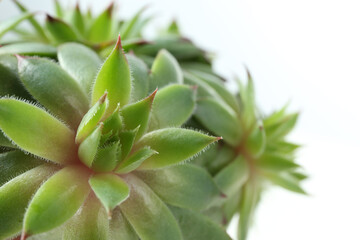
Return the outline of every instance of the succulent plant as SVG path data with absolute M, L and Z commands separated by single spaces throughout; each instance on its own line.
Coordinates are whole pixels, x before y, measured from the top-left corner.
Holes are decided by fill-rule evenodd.
M 123 136 L 116 138 L 108 136 L 110 128 L 115 128 L 117 132 L 130 131 L 123 126 L 131 125 L 132 134 L 139 136 L 134 140 L 132 154 L 141 158 L 131 174 L 149 186 L 168 206 L 180 225 L 184 239 L 227 239 L 219 227 L 225 228 L 235 214 L 240 214 L 238 236 L 238 240 L 245 240 L 253 218 L 254 212 L 263 192 L 271 183 L 298 193 L 305 193 L 299 184 L 307 177 L 295 160 L 295 153 L 299 145 L 289 142 L 286 137 L 296 123 L 298 114 L 288 114 L 286 107 L 269 115 L 262 114 L 256 105 L 253 82 L 249 73 L 247 85 L 236 79 L 239 89 L 235 96 L 226 87 L 224 79 L 212 70 L 210 55 L 181 35 L 176 22 L 172 22 L 166 30 L 160 33 L 156 39 L 148 40 L 143 38 L 142 31 L 151 18 L 143 17 L 144 8 L 128 20 L 119 20 L 113 13 L 115 8 L 112 4 L 98 16 L 93 17 L 90 12 L 83 14 L 78 6 L 66 11 L 55 1 L 57 17 L 47 16 L 43 27 L 20 2 L 14 1 L 24 14 L 0 24 L 0 37 L 9 31 L 19 35 L 16 39 L 4 43 L 0 50 L 0 72 L 3 67 L 3 76 L 0 80 L 4 83 L 0 90 L 1 95 L 12 94 L 31 101 L 36 101 L 74 130 L 79 129 L 89 116 L 95 116 L 101 108 L 107 108 L 101 117 L 102 124 L 96 123 L 96 130 L 84 130 L 86 139 L 94 139 L 87 144 L 81 132 L 76 136 L 75 143 L 79 147 L 78 154 L 79 160 L 94 172 L 99 172 L 103 175 L 103 162 L 97 163 L 98 153 L 119 150 L 123 153 Z M 6 54 L 16 54 L 48 57 L 57 60 L 62 68 L 74 79 L 78 82 L 93 107 L 87 115 L 88 108 L 78 113 L 78 118 L 47 106 L 30 91 L 23 88 L 17 75 L 9 72 L 17 71 L 15 59 Z M 181 160 L 154 166 L 152 160 L 162 155 L 159 150 L 151 146 L 141 144 L 142 139 L 163 128 L 178 127 L 184 124 L 185 128 L 201 130 L 203 136 L 214 135 L 223 137 L 223 141 L 211 145 L 208 151 L 194 157 L 184 165 L 162 168 L 165 166 L 181 162 L 191 156 L 185 157 Z M 94 94 L 96 87 L 93 82 L 103 58 L 112 55 L 115 36 L 120 32 L 122 36 L 124 50 L 132 53 L 127 55 L 131 71 L 132 81 L 131 94 L 129 98 L 130 104 L 117 106 L 122 99 L 112 100 L 113 96 L 123 91 L 120 85 L 103 86 Z M 150 115 L 145 111 L 131 112 L 124 116 L 124 110 L 137 102 L 149 106 L 153 105 Z M 94 192 L 84 204 L 82 209 L 99 207 L 102 199 Z M 0 135 L 0 145 L 7 147 L 3 149 L 5 157 L 14 146 L 6 137 Z M 67 225 L 73 235 L 79 226 L 73 222 L 85 222 L 83 217 L 73 217 Z M 14 165 L 24 167 L 15 176 L 37 165 L 38 159 L 33 158 L 29 166 L 22 161 Z M 129 199 L 113 210 L 113 218 L 110 222 L 110 230 L 115 216 L 127 217 L 120 209 Z M 132 123 L 128 119 L 144 118 L 149 117 L 147 127 Z M 17 26 L 25 20 L 29 21 L 35 31 L 21 29 Z M 163 239 L 159 236 L 139 235 L 141 239 Z M 122 127 L 117 127 L 112 116 L 119 111 L 121 116 L 116 120 Z M 62 86 L 49 82 L 49 89 L 58 89 Z M 94 218 L 93 210 L 88 210 L 83 216 Z M 64 110 L 74 105 L 73 98 L 68 106 L 61 105 Z M 136 185 L 123 176 L 126 183 L 131 187 Z M 137 159 L 131 155 L 124 159 L 131 162 Z M 19 63 L 29 61 L 33 58 L 20 58 Z M 92 147 L 93 141 L 100 141 L 98 148 Z M 176 155 L 177 146 L 169 155 Z M 105 119 L 112 119 L 110 127 Z M 131 221 L 125 220 L 127 226 L 131 226 Z M 88 160 L 89 156 L 96 156 L 92 161 Z M 109 211 L 109 207 L 105 206 L 102 211 Z M 158 170 L 147 170 L 147 166 L 154 168 Z M 109 88 L 118 93 L 112 95 Z M 134 226 L 125 232 L 133 232 Z M 105 79 L 110 77 L 106 74 L 101 78 Z M 211 142 L 219 139 L 210 137 Z M 213 193 L 203 192 L 205 188 Z M 184 195 L 193 195 L 193 199 Z M 114 167 L 110 172 L 117 172 Z M 22 72 L 19 68 L 20 80 Z M 193 225 L 201 226 L 194 229 Z
M 1 154 L 0 221 L 0 239 L 16 236 L 22 230 L 22 239 L 31 238 L 40 239 L 145 239 L 207 239 L 207 233 L 214 239 L 229 239 L 224 230 L 196 212 L 206 208 L 221 197 L 221 193 L 210 175 L 204 169 L 188 164 L 178 165 L 200 152 L 210 144 L 220 139 L 192 130 L 179 127 L 190 117 L 195 106 L 196 88 L 181 84 L 181 79 L 168 78 L 166 86 L 149 94 L 149 86 L 142 83 L 148 81 L 146 65 L 134 56 L 127 56 L 122 52 L 120 36 L 117 44 L 96 75 L 83 78 L 82 70 L 99 65 L 101 59 L 90 49 L 77 43 L 67 43 L 60 46 L 58 54 L 59 64 L 46 58 L 17 56 L 18 61 L 12 56 L 1 56 L 0 66 L 2 81 L 10 80 L 13 84 L 21 83 L 26 93 L 20 85 L 13 88 L 1 84 L 2 92 L 11 95 L 14 88 L 22 98 L 4 96 L 0 100 L 0 128 L 3 133 L 1 143 L 5 152 Z M 160 69 L 158 73 L 175 71 L 177 66 L 163 58 L 153 63 Z

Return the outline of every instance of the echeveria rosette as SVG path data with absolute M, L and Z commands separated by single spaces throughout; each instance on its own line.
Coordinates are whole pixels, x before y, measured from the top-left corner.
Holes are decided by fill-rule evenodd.
M 119 36 L 117 44 L 97 73 L 93 68 L 98 68 L 101 61 L 88 47 L 73 43 L 60 45 L 58 54 L 59 64 L 44 58 L 18 56 L 18 68 L 13 66 L 13 57 L 5 56 L 9 61 L 0 62 L 0 70 L 22 84 L 26 90 L 25 95 L 30 99 L 36 100 L 36 104 L 13 97 L 1 97 L 0 102 L 0 128 L 3 134 L 0 143 L 6 150 L 0 157 L 1 162 L 0 213 L 0 238 L 4 239 L 18 235 L 22 231 L 21 239 L 127 239 L 212 239 L 229 239 L 224 230 L 204 216 L 199 215 L 199 211 L 206 209 L 221 197 L 221 193 L 211 176 L 202 168 L 189 164 L 180 164 L 202 151 L 210 144 L 220 139 L 181 127 L 190 117 L 195 108 L 196 88 L 181 84 L 182 78 L 178 71 L 179 67 L 174 57 L 166 51 L 161 52 L 155 62 L 151 79 L 146 64 L 139 64 L 141 60 L 129 55 L 129 63 L 122 49 Z M 10 96 L 14 93 L 11 87 L 3 86 L 3 92 Z M 164 82 L 163 74 L 168 74 L 168 83 Z M 150 88 L 164 86 L 159 90 Z M 87 79 L 82 75 L 86 72 Z
M 277 185 L 294 192 L 305 193 L 299 184 L 307 176 L 302 173 L 301 167 L 295 161 L 295 152 L 299 145 L 291 143 L 286 139 L 288 134 L 296 124 L 298 113 L 286 114 L 286 107 L 268 116 L 260 116 L 255 101 L 253 81 L 248 73 L 248 83 L 244 85 L 238 79 L 239 92 L 236 96 L 226 91 L 216 78 L 200 71 L 187 69 L 186 74 L 186 83 L 199 83 L 199 97 L 194 119 L 188 122 L 191 127 L 206 129 L 211 133 L 223 136 L 224 141 L 211 147 L 211 149 L 196 159 L 195 163 L 207 169 L 214 177 L 215 181 L 226 196 L 223 202 L 219 201 L 211 208 L 203 212 L 220 224 L 227 226 L 229 222 L 236 213 L 240 213 L 238 236 L 239 240 L 245 240 L 256 207 L 260 199 L 262 190 L 270 183 Z

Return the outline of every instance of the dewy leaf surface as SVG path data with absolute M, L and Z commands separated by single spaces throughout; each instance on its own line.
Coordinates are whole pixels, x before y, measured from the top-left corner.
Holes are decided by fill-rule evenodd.
M 56 168 L 52 166 L 44 164 L 46 165 L 39 166 L 20 175 L 8 182 L 4 185 L 0 187 L 0 238 L 5 239 L 16 234 L 21 231 L 23 217 L 29 202 L 31 199 L 34 193 L 39 187 L 45 179 L 52 175 Z
M 73 216 L 88 196 L 90 189 L 88 182 L 89 173 L 85 171 L 83 167 L 69 166 L 62 169 L 45 182 L 37 192 L 31 201 L 25 215 L 24 222 L 24 227 L 23 231 L 28 235 L 30 235 L 48 231 L 60 225 Z
M 221 138 L 213 137 L 192 130 L 177 128 L 164 128 L 166 129 L 157 130 L 149 133 L 145 135 L 141 138 L 136 146 L 139 148 L 145 146 L 149 146 L 160 154 L 154 155 L 145 161 L 140 167 L 142 169 L 150 169 L 159 168 L 175 164 L 182 162 L 200 152 L 210 144 L 220 139 Z
M 119 206 L 124 215 L 135 230 L 141 240 L 182 240 L 181 232 L 175 218 L 167 207 L 151 189 L 143 182 L 138 178 L 132 175 L 127 175 L 125 179 L 128 183 L 131 189 L 129 198 Z
M 215 223 L 206 217 L 198 213 L 191 210 L 181 208 L 173 207 L 169 207 L 177 220 L 182 231 L 183 237 L 184 240 L 232 240 L 227 234 L 225 230 Z
M 61 66 L 67 73 L 80 84 L 85 93 L 87 93 L 90 99 L 91 92 L 91 88 L 97 74 L 99 68 L 100 68 L 102 61 L 99 57 L 94 51 L 87 47 L 81 44 L 75 43 L 66 43 L 59 46 L 58 49 L 58 59 Z
M 76 129 L 81 121 L 83 115 L 87 112 L 89 104 L 87 97 L 80 87 L 78 83 L 73 79 L 55 63 L 47 59 L 33 58 L 23 58 L 19 57 L 19 75 L 21 80 L 26 88 L 31 94 L 37 100 L 54 114 Z
M 108 173 L 101 174 L 96 174 L 90 178 L 89 183 L 92 189 L 97 197 L 101 202 L 105 208 L 110 216 L 112 210 L 118 205 L 127 199 L 129 195 L 130 190 L 127 184 L 124 180 L 118 176 L 114 174 Z
M 189 164 L 185 164 L 183 165 L 175 166 L 163 169 L 144 171 L 137 171 L 136 174 L 138 176 L 164 201 L 169 204 L 181 207 L 197 210 L 201 210 L 207 208 L 212 201 L 221 194 L 218 188 L 210 175 L 202 168 Z
M 33 154 L 57 163 L 70 163 L 76 155 L 76 147 L 74 141 L 74 134 L 71 130 L 58 120 L 43 110 L 33 105 L 18 100 L 2 98 L 4 99 L 0 99 L 0 129 L 21 148 Z
M 108 217 L 105 210 L 99 201 L 95 196 L 89 196 L 89 197 L 74 217 L 64 224 L 66 224 L 65 230 L 63 234 L 63 239 L 70 240 L 109 240 L 109 224 Z
M 95 83 L 93 87 L 92 94 L 92 101 L 93 105 L 104 93 L 104 92 L 108 92 L 109 106 L 107 113 L 111 113 L 116 109 L 118 102 L 122 106 L 126 105 L 130 99 L 131 85 L 131 79 L 129 65 L 125 56 L 122 49 L 120 35 L 118 41 L 115 47 L 101 68 L 96 78 Z
M 195 91 L 193 87 L 182 85 L 171 85 L 160 89 L 155 97 L 151 114 L 151 119 L 150 123 L 149 130 L 153 130 L 168 127 L 178 127 L 185 123 L 190 117 L 195 107 Z

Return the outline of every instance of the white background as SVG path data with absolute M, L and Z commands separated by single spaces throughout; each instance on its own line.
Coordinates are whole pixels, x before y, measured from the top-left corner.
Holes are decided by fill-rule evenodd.
M 157 15 L 154 26 L 155 30 L 174 17 L 179 21 L 184 33 L 200 45 L 217 54 L 215 68 L 225 76 L 231 77 L 235 74 L 244 75 L 243 64 L 247 65 L 253 74 L 256 84 L 258 105 L 267 113 L 282 106 L 290 100 L 291 109 L 301 112 L 300 122 L 291 138 L 295 141 L 305 145 L 299 154 L 299 161 L 312 177 L 305 184 L 305 189 L 310 193 L 309 197 L 300 196 L 277 188 L 272 189 L 265 194 L 257 213 L 255 222 L 249 240 L 302 240 L 306 239 L 315 240 L 323 239 L 332 240 L 360 240 L 360 211 L 359 176 L 360 160 L 359 156 L 360 112 L 359 106 L 360 100 L 360 4 L 358 0 L 298 0 L 181 0 L 176 1 L 162 0 L 132 0 L 120 2 L 122 16 L 129 16 L 142 6 L 151 3 L 149 12 Z M 0 5 L 0 19 L 13 15 L 17 12 L 9 0 L 1 0 Z M 33 9 L 52 10 L 52 1 L 39 0 L 23 1 Z M 80 2 L 84 8 L 90 2 L 98 12 L 108 5 L 109 1 L 85 1 Z M 230 233 L 234 236 L 235 226 L 231 225 Z

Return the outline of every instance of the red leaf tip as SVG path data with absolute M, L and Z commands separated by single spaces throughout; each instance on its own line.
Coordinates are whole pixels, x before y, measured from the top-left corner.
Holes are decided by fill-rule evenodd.
M 157 92 L 158 92 L 158 88 L 156 88 L 152 94 L 148 96 L 148 98 L 150 101 L 152 103 L 154 99 Z
M 104 103 L 107 97 L 108 93 L 107 90 L 102 96 L 101 98 L 100 96 L 99 102 L 100 104 Z
M 216 141 L 222 140 L 224 138 L 222 137 L 216 137 L 215 140 Z
M 122 49 L 121 38 L 120 34 L 119 34 L 116 44 L 115 48 L 118 49 Z

